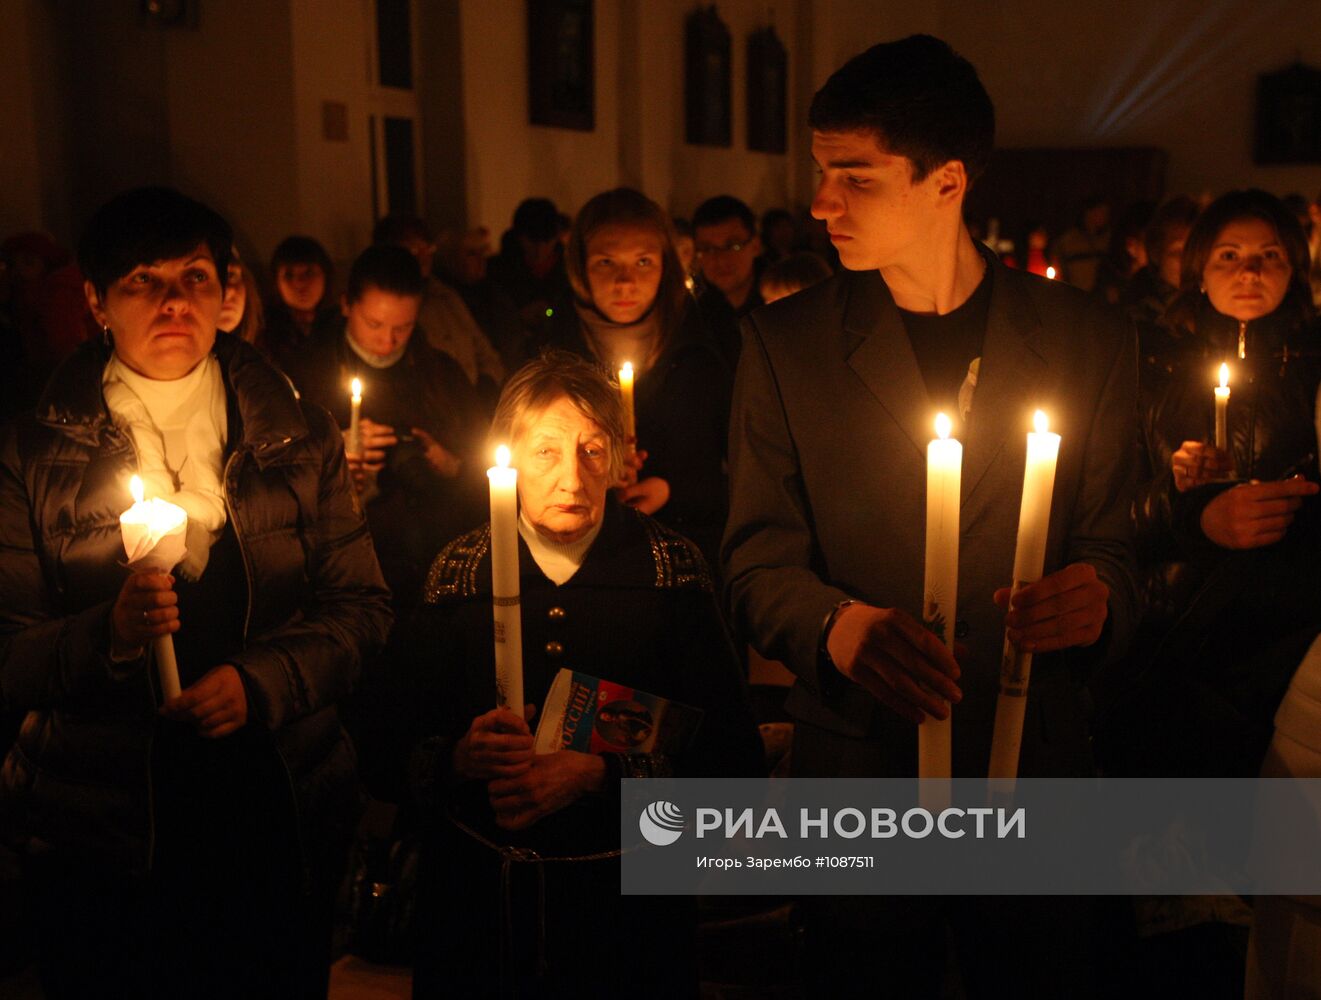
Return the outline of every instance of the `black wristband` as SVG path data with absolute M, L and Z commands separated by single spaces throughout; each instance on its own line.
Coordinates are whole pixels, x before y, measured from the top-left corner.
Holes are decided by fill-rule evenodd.
M 826 617 L 821 628 L 819 644 L 819 655 L 821 663 L 836 671 L 839 669 L 828 652 L 828 639 L 840 613 L 847 607 L 864 602 L 854 599 L 847 599 L 837 603 Z

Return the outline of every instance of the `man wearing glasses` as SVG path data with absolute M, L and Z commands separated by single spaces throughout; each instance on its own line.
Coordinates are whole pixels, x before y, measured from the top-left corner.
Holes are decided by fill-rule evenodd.
M 739 323 L 744 316 L 764 303 L 758 291 L 757 261 L 762 250 L 755 226 L 755 216 L 745 203 L 731 195 L 720 195 L 707 200 L 699 206 L 693 218 L 695 256 L 707 286 L 698 299 L 703 319 L 717 348 L 733 369 L 737 364 L 740 345 Z

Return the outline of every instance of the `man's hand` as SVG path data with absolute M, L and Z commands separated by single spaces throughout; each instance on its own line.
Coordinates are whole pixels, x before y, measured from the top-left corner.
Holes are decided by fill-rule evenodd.
M 903 611 L 856 604 L 843 609 L 836 618 L 827 638 L 827 651 L 840 672 L 869 691 L 875 698 L 909 721 L 920 724 L 927 715 L 942 719 L 949 717 L 946 702 L 961 701 L 961 691 L 955 682 L 960 675 L 960 669 L 952 654 L 936 636 Z
M 670 496 L 670 487 L 667 480 L 660 477 L 652 476 L 641 480 L 630 486 L 618 488 L 616 494 L 621 503 L 635 508 L 647 515 L 653 515 L 667 503 Z
M 1212 445 L 1196 441 L 1184 441 L 1172 456 L 1171 465 L 1176 491 L 1185 492 L 1204 483 L 1233 477 L 1235 473 L 1233 458 L 1231 454 Z
M 438 441 L 422 428 L 414 427 L 412 432 L 419 444 L 423 445 L 425 458 L 434 471 L 443 478 L 449 479 L 457 477 L 462 468 L 462 460 L 447 449 Z
M 174 578 L 166 573 L 143 572 L 130 574 L 124 582 L 111 611 L 112 653 L 121 656 L 140 650 L 152 639 L 175 632 L 180 626 L 176 595 L 173 590 Z
M 1271 545 L 1283 539 L 1305 497 L 1314 496 L 1321 487 L 1299 476 L 1288 480 L 1273 482 L 1251 482 L 1232 487 L 1210 501 L 1201 514 L 1200 525 L 1205 536 L 1219 546 L 1231 549 L 1250 549 Z
M 488 783 L 488 795 L 500 827 L 509 830 L 523 829 L 540 819 L 569 805 L 588 792 L 600 790 L 603 786 L 606 771 L 604 761 L 599 755 L 567 750 L 561 750 L 551 754 L 533 756 L 530 767 L 518 777 L 496 779 Z
M 160 713 L 171 720 L 192 723 L 200 735 L 207 738 L 217 738 L 228 735 L 245 725 L 247 720 L 247 696 L 238 670 L 233 665 L 225 664 L 208 671 L 201 679 L 161 706 Z
M 1011 588 L 1001 588 L 995 592 L 994 600 L 1001 609 L 1007 611 L 1006 624 L 1010 641 L 1025 652 L 1046 653 L 1076 646 L 1087 646 L 1097 641 L 1108 616 L 1109 587 L 1098 578 L 1095 568 L 1087 563 L 1074 563 L 1023 588 L 1011 596 Z
M 530 769 L 533 756 L 533 739 L 528 723 L 503 706 L 475 718 L 466 733 L 455 746 L 452 757 L 453 773 L 461 780 L 509 779 L 523 775 Z M 529 705 L 526 709 L 534 711 L 534 706 Z

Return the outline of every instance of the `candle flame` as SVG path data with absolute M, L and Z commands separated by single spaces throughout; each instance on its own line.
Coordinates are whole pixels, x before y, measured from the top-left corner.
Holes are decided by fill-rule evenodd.
M 498 467 L 505 468 L 509 467 L 511 456 L 510 449 L 504 445 L 499 445 L 496 450 L 496 462 Z
M 1056 269 L 1052 266 L 1048 266 L 1046 270 L 1046 277 L 1051 280 L 1055 279 L 1056 275 Z
M 130 491 L 135 503 L 141 503 L 144 499 L 144 488 L 143 483 L 139 475 L 135 474 L 131 477 L 130 484 Z
M 354 377 L 351 382 L 351 390 L 352 396 L 356 399 L 360 399 L 362 394 L 362 384 L 360 378 Z
M 621 379 L 625 378 L 632 379 L 634 373 L 633 370 L 633 366 L 631 362 L 625 362 L 620 369 L 620 375 Z
M 1035 432 L 1039 434 L 1045 434 L 1048 430 L 1048 417 L 1043 411 L 1037 410 L 1034 414 L 1033 420 Z
M 950 418 L 942 412 L 937 414 L 935 421 L 935 426 L 938 437 L 942 440 L 948 439 L 951 432 L 952 427 Z
M 1221 388 L 1228 388 L 1228 382 L 1229 372 L 1227 363 L 1222 363 L 1219 372 L 1219 382 Z

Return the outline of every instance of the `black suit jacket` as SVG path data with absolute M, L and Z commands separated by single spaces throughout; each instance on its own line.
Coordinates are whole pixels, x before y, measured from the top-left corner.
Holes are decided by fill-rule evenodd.
M 839 673 L 819 656 L 821 629 L 832 608 L 847 597 L 905 610 L 920 620 L 924 565 L 926 453 L 935 415 L 898 309 L 878 271 L 847 273 L 753 313 L 746 322 L 731 419 L 731 513 L 722 548 L 728 596 L 736 625 L 761 653 L 784 662 L 798 677 L 787 706 L 808 732 L 823 730 L 856 741 L 857 760 L 840 760 L 839 773 L 916 774 L 916 730 Z M 978 383 L 964 436 L 957 633 L 970 650 L 960 683 L 965 697 L 953 712 L 954 774 L 986 775 L 997 694 L 1004 619 L 991 594 L 1011 581 L 1027 443 L 1033 410 L 1044 409 L 1061 438 L 1045 573 L 1077 561 L 1090 562 L 1110 589 L 1110 616 L 1102 642 L 1091 648 L 1035 658 L 1020 774 L 1085 774 L 1090 766 L 1086 675 L 1104 653 L 1121 648 L 1134 620 L 1136 605 L 1130 520 L 1136 435 L 1136 349 L 1121 323 L 1074 289 L 989 262 L 993 287 Z

